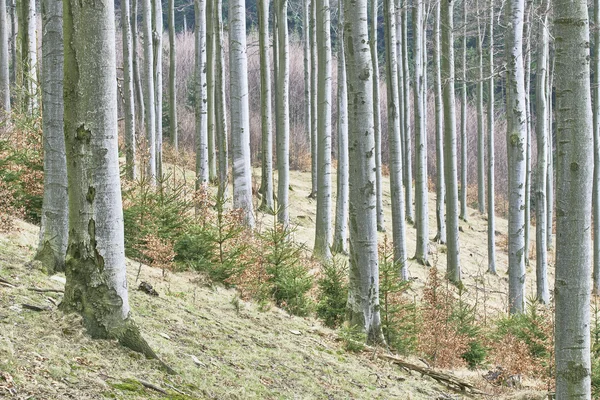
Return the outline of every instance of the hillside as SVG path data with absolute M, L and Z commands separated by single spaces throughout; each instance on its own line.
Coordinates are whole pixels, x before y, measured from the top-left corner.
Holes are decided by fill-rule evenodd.
M 277 308 L 261 312 L 257 305 L 239 300 L 235 291 L 211 285 L 193 273 L 170 273 L 164 278 L 161 271 L 128 260 L 130 299 L 135 318 L 150 344 L 165 361 L 179 373 L 174 376 L 166 375 L 155 361 L 148 361 L 110 341 L 89 339 L 82 328 L 79 317 L 62 314 L 56 307 L 62 297 L 60 292 L 38 292 L 30 288 L 61 290 L 65 277 L 49 277 L 31 260 L 39 228 L 19 221 L 20 231 L 0 236 L 0 330 L 0 397 L 20 399 L 144 399 L 148 398 L 267 399 L 347 399 L 454 399 L 471 398 L 542 399 L 546 393 L 524 389 L 499 389 L 487 383 L 481 376 L 485 371 L 452 371 L 472 383 L 491 396 L 469 396 L 455 392 L 432 379 L 398 367 L 380 358 L 374 352 L 348 353 L 335 332 L 323 327 L 318 320 L 290 316 Z M 461 222 L 461 259 L 470 301 L 483 303 L 485 312 L 491 314 L 506 307 L 506 254 L 499 248 L 498 277 L 486 275 L 485 221 L 472 210 L 469 223 Z M 293 172 L 291 178 L 294 185 L 290 201 L 292 222 L 298 224 L 296 239 L 311 246 L 314 218 L 314 202 L 306 198 L 310 184 L 308 174 Z M 421 266 L 410 265 L 411 276 L 418 278 L 413 287 L 418 294 L 424 283 L 427 270 Z M 433 245 L 431 263 L 445 270 L 443 247 Z M 149 282 L 161 295 L 152 297 L 136 289 L 141 281 Z M 413 228 L 408 228 L 408 249 L 414 251 Z M 430 217 L 434 217 L 435 200 L 430 197 Z M 498 231 L 506 231 L 506 221 L 498 220 Z M 42 307 L 43 311 L 33 311 L 23 305 Z M 431 219 L 430 232 L 434 232 L 435 220 Z

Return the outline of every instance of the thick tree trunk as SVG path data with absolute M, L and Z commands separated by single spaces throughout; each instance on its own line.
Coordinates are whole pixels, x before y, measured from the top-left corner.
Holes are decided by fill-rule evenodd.
M 548 20 L 549 0 L 543 0 L 540 18 L 538 24 L 538 45 L 536 83 L 536 114 L 537 118 L 536 131 L 537 142 L 536 195 L 535 209 L 536 213 L 536 296 L 538 301 L 544 304 L 548 304 L 550 300 L 547 273 L 548 264 L 547 243 L 547 235 L 546 231 L 548 227 L 546 219 L 547 215 L 546 208 L 547 204 L 546 195 L 547 177 L 548 139 L 547 124 L 548 120 L 547 111 L 547 61 L 549 49 L 549 33 L 547 28 Z
M 467 30 L 466 26 L 467 18 L 467 0 L 462 0 L 463 21 L 461 47 L 462 66 L 461 71 L 461 130 L 461 167 L 460 212 L 459 218 L 466 221 L 468 216 L 467 205 L 468 179 L 467 181 L 468 159 L 467 115 L 467 85 L 466 81 L 467 59 Z
M 556 102 L 557 140 L 557 211 L 556 272 L 554 293 L 556 308 L 555 349 L 556 371 L 556 399 L 591 399 L 590 320 L 590 286 L 589 282 L 591 259 L 590 255 L 591 205 L 593 170 L 593 137 L 590 82 L 589 20 L 586 1 L 557 0 L 554 4 L 554 33 L 556 48 Z
M 65 121 L 65 136 L 68 162 L 67 166 L 69 187 L 69 223 L 70 233 L 66 264 L 66 286 L 61 308 L 66 311 L 75 311 L 81 314 L 87 331 L 92 337 L 118 339 L 121 344 L 152 358 L 157 357 L 142 337 L 130 314 L 128 299 L 123 232 L 123 220 L 119 174 L 117 132 L 115 31 L 113 2 L 99 3 L 70 0 L 64 2 L 65 75 L 70 78 L 64 81 Z
M 248 85 L 246 37 L 246 23 L 245 0 L 229 0 L 229 35 L 230 99 L 230 108 L 232 148 L 233 206 L 242 210 L 243 220 L 245 227 L 253 228 L 255 223 L 252 198 L 252 173 L 250 155 L 250 142 L 248 90 Z
M 531 36 L 532 4 L 533 0 L 527 0 L 525 12 L 524 33 L 524 65 L 525 99 L 526 123 L 526 144 L 525 163 L 526 167 L 525 184 L 525 218 L 524 241 L 525 241 L 524 256 L 526 266 L 529 266 L 530 237 L 531 225 L 531 209 L 530 205 L 531 201 L 531 134 L 532 129 L 531 122 L 531 104 L 530 100 L 531 84 Z
M 154 58 L 153 73 L 154 71 L 155 117 L 155 130 L 156 160 L 156 171 L 159 180 L 163 180 L 162 152 L 163 140 L 162 116 L 163 106 L 163 71 L 162 60 L 163 50 L 162 46 L 163 34 L 163 23 L 162 0 L 153 0 L 153 42 L 154 50 L 153 54 Z
M 218 138 L 218 144 L 219 148 L 218 157 L 218 179 L 219 183 L 217 196 L 220 201 L 226 201 L 228 194 L 229 165 L 228 156 L 228 133 L 225 90 L 225 75 L 222 67 L 215 69 L 215 106 L 216 120 L 215 127 Z M 215 30 L 215 65 L 225 66 L 223 30 L 222 0 L 217 0 L 214 4 L 215 19 L 216 23 Z
M 461 281 L 461 272 L 459 256 L 458 194 L 456 145 L 455 92 L 454 87 L 455 75 L 454 71 L 453 26 L 453 3 L 443 0 L 441 4 L 442 56 L 442 73 L 444 116 L 444 142 L 445 146 L 444 159 L 444 166 L 447 194 L 446 226 L 447 230 L 447 278 L 452 282 L 458 285 Z
M 136 179 L 136 169 L 135 160 L 136 156 L 135 113 L 133 60 L 134 54 L 132 46 L 132 37 L 130 19 L 131 21 L 129 0 L 121 0 L 122 13 L 121 18 L 123 49 L 123 73 L 124 77 L 123 84 L 124 89 L 123 94 L 125 99 L 124 116 L 124 121 L 125 153 L 126 157 L 125 170 L 125 175 L 127 179 L 132 180 Z M 45 109 L 48 103 L 43 102 Z
M 261 181 L 261 190 L 262 198 L 260 209 L 270 213 L 275 211 L 273 197 L 274 193 L 273 182 L 272 126 L 271 87 L 269 45 L 269 6 L 270 0 L 260 0 L 258 4 L 260 61 L 261 81 L 261 114 L 262 146 L 261 164 L 262 168 Z
M 404 195 L 402 186 L 401 127 L 399 100 L 400 96 L 398 86 L 398 71 L 397 40 L 396 35 L 397 31 L 394 0 L 384 0 L 384 7 L 386 58 L 387 101 L 389 154 L 390 188 L 392 215 L 392 226 L 394 250 L 394 259 L 400 275 L 405 281 L 409 278 L 408 274 L 404 201 Z
M 10 98 L 10 86 L 9 63 L 9 48 L 8 25 L 6 0 L 0 0 L 0 113 L 10 113 L 11 109 Z
M 348 139 L 348 106 L 347 83 L 346 64 L 344 50 L 344 11 L 343 2 L 340 0 L 338 2 L 339 11 L 338 20 L 338 54 L 337 99 L 338 113 L 337 137 L 338 161 L 336 180 L 337 186 L 336 209 L 334 235 L 332 247 L 334 252 L 348 254 L 348 212 L 349 194 Z
M 278 64 L 278 77 L 277 88 L 278 96 L 277 123 L 278 127 L 276 140 L 277 154 L 278 182 L 278 222 L 285 226 L 289 225 L 289 135 L 290 131 L 289 116 L 289 53 L 288 24 L 287 11 L 288 5 L 287 0 L 278 0 L 276 3 L 277 7 L 278 49 L 279 51 L 277 60 Z
M 593 127 L 594 149 L 594 164 L 593 187 L 592 198 L 593 220 L 593 291 L 594 295 L 600 295 L 600 53 L 600 28 L 600 0 L 594 0 L 594 25 L 598 28 L 594 30 L 594 41 L 593 72 L 595 79 L 593 87 Z
M 318 180 L 315 243 L 313 255 L 319 259 L 327 260 L 331 258 L 330 246 L 331 236 L 331 210 L 332 206 L 331 189 L 331 129 L 332 80 L 330 22 L 330 7 L 329 0 L 324 0 L 317 6 L 317 34 L 318 56 L 318 85 L 317 89 L 318 99 L 318 116 L 317 121 L 318 143 Z
M 437 232 L 434 240 L 440 243 L 446 243 L 445 209 L 445 193 L 444 162 L 443 151 L 444 147 L 443 140 L 443 105 L 442 92 L 441 69 L 441 57 L 440 14 L 440 4 L 435 4 L 435 16 L 433 38 L 434 79 L 435 95 L 435 127 L 436 149 L 436 220 Z
M 523 55 L 522 50 L 524 6 L 524 0 L 511 0 L 507 6 L 508 20 L 509 25 L 506 44 L 507 60 L 507 107 L 508 113 L 507 140 L 509 191 L 508 245 L 509 259 L 509 294 L 508 298 L 510 314 L 523 313 L 525 305 L 525 243 L 524 239 L 525 221 L 525 196 L 526 164 L 525 160 L 527 141 Z
M 383 340 L 379 308 L 379 288 L 375 185 L 375 162 L 373 152 L 374 144 L 372 90 L 373 81 L 371 72 L 372 64 L 370 58 L 367 19 L 367 0 L 344 0 L 346 21 L 345 30 L 345 40 L 346 63 L 348 77 L 349 131 L 350 200 L 350 271 L 347 310 L 347 317 L 351 326 L 356 326 L 367 334 L 368 342 L 379 342 Z
M 423 96 L 426 94 L 423 84 L 423 34 L 422 29 L 424 0 L 415 0 L 413 14 L 414 63 L 414 99 L 415 121 L 415 213 L 416 218 L 415 221 L 417 231 L 415 259 L 419 264 L 428 265 L 428 199 L 427 176 L 427 139 L 424 124 L 425 113 Z
M 494 122 L 494 99 L 495 95 L 494 66 L 494 48 L 493 37 L 494 33 L 493 29 L 494 21 L 494 0 L 489 0 L 488 17 L 488 83 L 487 124 L 488 139 L 487 144 L 488 148 L 487 167 L 487 173 L 488 177 L 487 186 L 487 209 L 488 225 L 487 229 L 488 249 L 488 272 L 492 274 L 496 274 L 496 256 L 495 233 L 495 145 Z
M 318 103 L 318 72 L 319 63 L 317 47 L 317 24 L 316 17 L 318 0 L 311 0 L 310 11 L 310 41 L 311 63 L 311 83 L 310 87 L 311 91 L 311 175 L 311 192 L 308 197 L 314 199 L 317 197 L 318 183 L 318 153 L 319 149 L 318 142 L 318 129 L 317 125 Z
M 152 42 L 152 0 L 143 0 L 143 36 L 144 58 L 144 72 L 143 76 L 144 96 L 144 112 L 146 136 L 146 152 L 147 174 L 151 185 L 156 185 L 157 172 L 156 165 L 156 140 L 155 133 L 156 129 L 154 79 L 154 52 Z
M 38 248 L 35 258 L 41 261 L 50 274 L 59 271 L 64 271 L 65 265 L 65 258 L 68 241 L 68 217 L 67 172 L 65 142 L 63 126 L 63 112 L 64 108 L 63 95 L 63 6 L 61 1 L 53 0 L 44 0 L 42 4 L 42 28 L 43 32 L 42 41 L 42 85 L 44 89 L 42 92 L 44 108 L 42 123 L 44 143 L 44 196 L 42 210 L 42 220 Z
M 196 23 L 195 34 L 195 93 L 196 97 L 195 106 L 195 133 L 196 155 L 196 190 L 207 185 L 209 180 L 208 117 L 207 81 L 206 66 L 207 61 L 206 46 L 206 0 L 195 0 L 195 19 Z
M 373 88 L 373 106 L 374 120 L 375 140 L 376 196 L 377 222 L 377 229 L 381 232 L 385 232 L 385 226 L 383 206 L 382 168 L 381 139 L 381 119 L 379 80 L 380 81 L 378 53 L 378 34 L 378 0 L 371 0 L 371 24 L 370 28 L 371 52 L 371 57 L 373 65 L 373 77 L 374 81 Z
M 169 41 L 169 124 L 171 143 L 176 153 L 179 149 L 178 133 L 177 112 L 176 83 L 176 41 L 175 18 L 175 0 L 168 0 L 168 7 Z M 205 18 L 206 0 L 201 0 L 198 7 L 203 9 L 201 18 Z M 204 22 L 203 27 L 204 35 L 204 40 L 206 37 L 206 28 Z

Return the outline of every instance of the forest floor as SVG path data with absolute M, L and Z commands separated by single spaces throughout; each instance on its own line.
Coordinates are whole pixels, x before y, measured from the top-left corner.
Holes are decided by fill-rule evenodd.
M 78 316 L 62 314 L 55 306 L 61 301 L 64 275 L 47 276 L 32 259 L 39 232 L 36 226 L 18 221 L 19 231 L 0 235 L 0 398 L 29 399 L 196 399 L 461 399 L 474 398 L 497 399 L 543 399 L 548 395 L 544 390 L 533 390 L 541 384 L 524 380 L 522 389 L 496 388 L 481 377 L 486 371 L 455 370 L 446 371 L 471 382 L 488 396 L 458 393 L 428 377 L 399 367 L 377 356 L 377 352 L 350 353 L 345 350 L 335 331 L 326 328 L 316 319 L 291 316 L 279 309 L 260 310 L 258 305 L 240 300 L 236 291 L 213 285 L 194 273 L 168 273 L 127 260 L 130 300 L 134 317 L 147 340 L 165 362 L 177 371 L 177 375 L 166 375 L 157 364 L 108 340 L 93 340 L 86 335 Z M 498 276 L 487 275 L 486 220 L 470 208 L 468 222 L 461 222 L 461 256 L 463 275 L 469 299 L 483 306 L 479 310 L 491 316 L 506 309 L 506 267 L 505 236 L 497 233 L 498 253 Z M 293 187 L 290 196 L 292 223 L 297 225 L 296 239 L 311 248 L 314 231 L 315 202 L 307 198 L 310 187 L 310 174 L 292 172 Z M 415 264 L 410 266 L 410 274 L 416 278 L 413 290 L 418 294 L 425 282 L 428 269 Z M 431 244 L 431 263 L 443 271 L 445 267 L 444 246 Z M 160 294 L 157 298 L 136 290 L 142 281 L 150 283 Z M 435 198 L 430 196 L 430 238 L 435 235 Z M 409 227 L 407 233 L 409 251 L 414 252 L 414 229 Z M 506 233 L 506 220 L 497 219 L 497 231 Z M 385 190 L 385 203 L 389 206 L 389 191 Z M 528 279 L 528 293 L 533 293 L 532 282 Z M 386 210 L 386 224 L 390 224 L 392 218 Z M 408 359 L 411 363 L 423 365 L 418 359 Z M 38 292 L 31 288 L 57 291 Z

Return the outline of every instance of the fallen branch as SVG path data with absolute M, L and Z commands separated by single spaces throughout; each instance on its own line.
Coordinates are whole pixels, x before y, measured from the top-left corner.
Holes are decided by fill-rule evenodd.
M 12 288 L 16 288 L 17 286 L 6 280 L 2 278 L 0 278 L 0 285 Z
M 33 287 L 28 287 L 27 290 L 36 292 L 41 293 L 64 293 L 64 290 L 62 289 L 41 289 Z
M 28 309 L 34 311 L 41 312 L 46 311 L 50 311 L 50 308 L 48 307 L 42 307 L 34 305 L 23 303 L 22 306 L 23 308 Z
M 141 380 L 138 379 L 138 382 L 145 387 L 156 391 L 162 394 L 167 395 L 168 395 L 168 392 L 161 388 L 160 387 L 148 382 Z

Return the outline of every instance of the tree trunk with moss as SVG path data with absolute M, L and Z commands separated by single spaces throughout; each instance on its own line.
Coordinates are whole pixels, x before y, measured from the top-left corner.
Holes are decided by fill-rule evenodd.
M 367 21 L 367 0 L 344 0 L 346 21 L 345 28 L 345 47 L 348 84 L 349 122 L 350 210 L 350 270 L 347 309 L 347 318 L 351 326 L 355 326 L 367 335 L 367 341 L 380 343 L 383 339 L 379 307 L 379 289 L 375 183 L 375 162 L 373 152 L 374 142 L 372 92 L 373 80 L 372 76 Z
M 19 25 L 17 39 L 17 55 L 18 59 L 17 66 L 17 101 L 21 111 L 29 115 L 34 115 L 38 110 L 38 102 L 37 98 L 38 92 L 37 69 L 37 53 L 36 22 L 37 18 L 35 4 L 35 0 L 19 0 L 17 3 L 17 9 Z
M 209 179 L 208 119 L 207 82 L 206 65 L 207 61 L 206 46 L 206 0 L 195 0 L 195 19 L 196 23 L 195 36 L 195 131 L 196 159 L 196 189 L 207 186 Z
M 593 137 L 590 79 L 590 40 L 587 1 L 557 0 L 554 4 L 554 32 L 556 55 L 556 83 L 557 158 L 556 229 L 557 239 L 556 243 L 555 310 L 555 324 L 556 399 L 591 399 L 590 312 L 591 287 L 589 282 L 591 261 L 590 253 L 591 211 L 593 168 Z
M 131 316 L 128 299 L 124 245 L 123 218 L 119 177 L 117 130 L 115 32 L 113 3 L 80 2 L 75 0 L 64 1 L 64 41 L 65 45 L 64 68 L 67 79 L 64 83 L 65 121 L 65 136 L 68 162 L 67 166 L 69 189 L 69 242 L 66 260 L 66 283 L 64 297 L 60 307 L 63 311 L 80 313 L 88 333 L 95 338 L 116 339 L 122 344 L 151 358 L 157 357 L 142 337 Z
M 44 145 L 44 195 L 42 209 L 42 217 L 38 248 L 35 258 L 41 261 L 46 270 L 51 274 L 64 271 L 66 250 L 68 241 L 68 208 L 65 143 L 63 124 L 63 36 L 62 1 L 52 0 L 44 0 L 42 4 L 42 28 L 44 33 L 42 37 L 42 85 L 44 89 L 42 93 L 42 101 L 44 105 L 44 110 L 42 122 Z
M 325 261 L 331 258 L 330 246 L 331 242 L 331 210 L 332 206 L 331 173 L 331 134 L 332 126 L 331 122 L 332 116 L 332 74 L 330 24 L 330 7 L 329 0 L 324 0 L 317 6 L 317 22 L 318 72 L 318 85 L 317 89 L 318 105 L 317 131 L 318 143 L 317 205 L 314 256 Z
M 371 14 L 370 37 L 372 43 L 371 50 L 371 55 L 373 66 L 373 77 L 374 81 L 373 90 L 373 108 L 374 118 L 375 140 L 376 186 L 377 229 L 381 232 L 385 231 L 385 226 L 383 206 L 382 168 L 381 139 L 381 115 L 379 82 L 380 80 L 378 54 L 378 0 L 371 0 Z
M 337 129 L 338 137 L 337 136 L 338 162 L 336 178 L 337 188 L 335 225 L 333 242 L 332 247 L 334 252 L 348 254 L 348 243 L 347 245 L 348 231 L 349 174 L 348 161 L 348 110 L 347 79 L 344 49 L 344 9 L 342 1 L 339 0 L 338 31 L 338 83 L 337 87 L 338 123 Z

